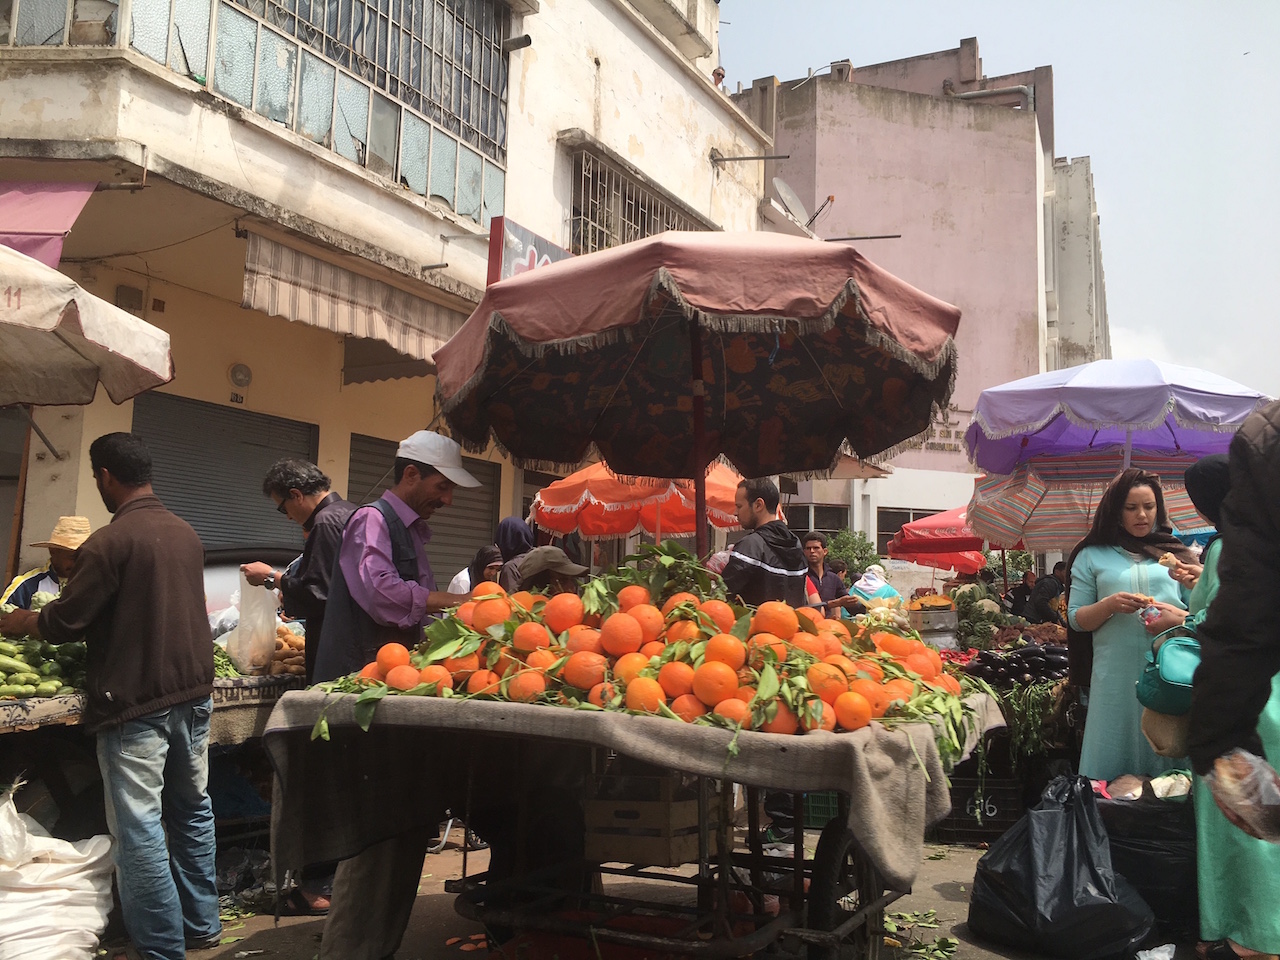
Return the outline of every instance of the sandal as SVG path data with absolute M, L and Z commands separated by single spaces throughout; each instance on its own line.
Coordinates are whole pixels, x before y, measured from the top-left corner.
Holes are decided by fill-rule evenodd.
M 316 906 L 305 897 L 300 889 L 295 887 L 290 893 L 281 906 L 280 912 L 282 916 L 326 916 L 330 908 L 327 898 L 317 896 L 316 901 L 324 901 L 324 907 Z

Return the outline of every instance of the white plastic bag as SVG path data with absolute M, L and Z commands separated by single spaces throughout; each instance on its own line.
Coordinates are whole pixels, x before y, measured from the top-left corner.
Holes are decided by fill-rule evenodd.
M 259 675 L 265 673 L 271 664 L 275 646 L 278 601 L 274 592 L 265 588 L 250 585 L 241 571 L 240 578 L 240 617 L 237 626 L 226 635 L 226 650 L 237 669 L 244 675 Z
M 34 820 L 18 813 L 10 791 L 0 802 L 0 960 L 92 960 L 101 934 L 105 929 L 112 904 L 111 885 L 111 837 L 103 835 L 72 843 L 50 837 Z

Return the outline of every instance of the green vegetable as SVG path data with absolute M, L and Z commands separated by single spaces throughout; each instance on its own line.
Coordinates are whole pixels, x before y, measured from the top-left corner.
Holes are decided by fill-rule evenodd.
M 48 661 L 41 665 L 38 672 L 42 677 L 60 677 L 62 673 L 62 667 L 55 661 Z
M 66 696 L 77 694 L 76 688 L 71 686 L 63 686 L 58 689 L 56 696 Z
M 226 650 L 218 644 L 214 642 L 214 656 L 215 678 L 231 679 L 241 676 Z
M 24 673 L 31 670 L 31 666 L 26 662 L 13 656 L 5 655 L 0 654 L 0 671 L 7 674 L 20 673 Z
M 0 640 L 0 655 L 11 657 L 17 656 L 20 652 L 20 648 L 16 645 L 7 641 Z
M 56 595 L 50 592 L 44 591 L 39 591 L 33 594 L 30 609 L 33 611 L 39 611 L 48 603 L 56 599 Z
M 44 698 L 56 696 L 58 691 L 61 687 L 60 681 L 54 680 L 50 680 L 37 685 L 35 691 L 35 696 Z
M 19 684 L 6 684 L 0 685 L 0 698 L 18 698 L 22 696 L 23 686 Z

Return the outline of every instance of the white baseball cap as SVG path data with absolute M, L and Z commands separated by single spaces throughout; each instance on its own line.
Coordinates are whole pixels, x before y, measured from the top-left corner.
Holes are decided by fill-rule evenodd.
M 432 431 L 419 430 L 401 442 L 397 450 L 396 457 L 406 459 L 432 467 L 458 486 L 473 488 L 482 484 L 462 466 L 461 447 L 455 441 Z

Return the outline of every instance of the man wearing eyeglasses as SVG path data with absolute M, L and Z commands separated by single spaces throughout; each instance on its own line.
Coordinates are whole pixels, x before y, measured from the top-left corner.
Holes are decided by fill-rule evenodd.
M 341 546 L 344 528 L 356 506 L 330 490 L 331 480 L 314 464 L 300 459 L 281 459 L 270 468 L 263 482 L 263 493 L 275 503 L 278 511 L 303 528 L 306 542 L 295 572 L 285 574 L 262 562 L 247 563 L 241 567 L 247 581 L 254 586 L 280 587 L 286 616 L 306 620 L 305 668 L 307 684 L 312 683 L 332 571 Z

